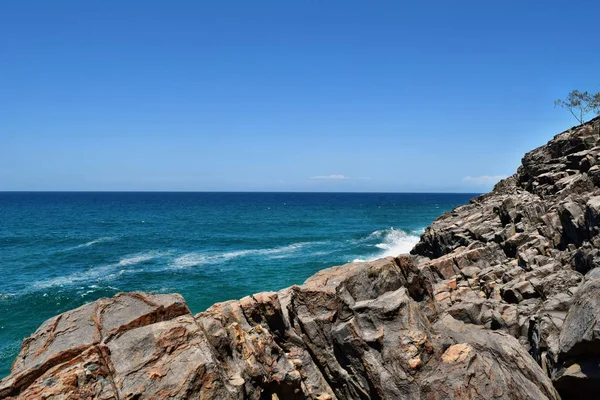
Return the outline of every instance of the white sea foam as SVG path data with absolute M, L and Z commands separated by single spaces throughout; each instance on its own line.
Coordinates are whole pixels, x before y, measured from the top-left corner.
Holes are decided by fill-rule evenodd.
M 21 341 L 19 340 L 5 339 L 0 345 L 0 358 L 9 359 L 13 359 L 15 354 L 18 352 L 21 345 Z M 0 326 L 0 329 L 5 328 L 4 326 Z
M 162 255 L 162 253 L 154 251 L 145 253 L 126 257 L 121 259 L 118 263 L 119 266 L 124 266 L 138 264 L 158 257 Z
M 346 241 L 354 245 L 363 244 L 368 242 L 372 242 L 374 240 L 379 239 L 386 236 L 390 231 L 394 229 L 395 228 L 386 228 L 388 229 L 383 229 L 377 230 L 371 233 L 366 236 L 361 237 L 357 239 L 349 239 Z
M 36 282 L 33 286 L 37 289 L 41 289 L 56 286 L 65 286 L 83 282 L 109 280 L 126 273 L 136 272 L 136 269 L 123 269 L 124 265 L 128 267 L 161 257 L 168 253 L 153 251 L 147 251 L 149 252 L 135 254 L 123 257 L 118 262 L 105 265 L 97 266 L 85 271 L 80 271 L 64 276 L 52 278 Z
M 191 267 L 201 265 L 206 262 L 206 256 L 202 254 L 194 253 L 187 253 L 173 260 L 170 267 L 178 269 Z
M 296 255 L 299 250 L 309 246 L 325 243 L 327 242 L 300 242 L 284 246 L 262 249 L 250 249 L 227 252 L 214 254 L 197 252 L 187 253 L 174 259 L 170 265 L 170 268 L 178 269 L 192 267 L 207 264 L 216 264 L 230 260 L 250 256 L 267 256 L 273 259 L 290 257 Z
M 82 244 L 65 249 L 64 251 L 68 251 L 75 250 L 92 246 L 96 244 L 101 243 L 107 242 L 115 240 L 115 238 L 113 237 L 102 237 Z
M 379 257 L 396 256 L 403 253 L 407 253 L 419 242 L 419 236 L 408 234 L 404 231 L 391 228 L 385 235 L 383 238 L 383 242 L 376 245 L 376 246 L 384 251 Z
M 367 259 L 355 259 L 354 262 L 367 261 L 390 256 L 396 256 L 400 254 L 407 253 L 418 243 L 419 239 L 415 231 L 411 232 L 410 234 L 402 230 L 393 228 L 388 228 L 390 229 L 378 230 L 370 234 L 367 238 L 370 239 L 379 239 L 382 241 L 373 246 L 381 250 Z
M 390 229 L 385 229 L 377 230 L 373 232 L 366 237 L 367 241 L 369 239 L 381 238 L 381 237 L 386 235 L 389 232 L 395 228 L 388 228 Z

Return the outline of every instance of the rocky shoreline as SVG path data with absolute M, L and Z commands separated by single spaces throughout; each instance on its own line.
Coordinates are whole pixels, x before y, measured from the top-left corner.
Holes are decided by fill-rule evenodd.
M 556 135 L 549 143 L 526 154 L 517 173 L 497 184 L 493 191 L 447 213 L 428 227 L 411 253 L 364 263 L 353 263 L 320 271 L 301 285 L 218 304 L 193 316 L 181 296 L 125 293 L 91 303 L 48 320 L 25 341 L 8 377 L 0 381 L 0 398 L 39 399 L 437 399 L 552 399 L 597 398 L 600 380 L 600 268 L 600 216 L 600 118 Z

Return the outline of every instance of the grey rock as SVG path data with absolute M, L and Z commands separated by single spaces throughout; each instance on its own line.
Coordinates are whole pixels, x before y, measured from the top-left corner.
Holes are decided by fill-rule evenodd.
M 353 263 L 320 271 L 300 286 L 248 296 L 240 300 L 220 303 L 193 317 L 179 295 L 120 294 L 111 299 L 102 299 L 48 320 L 25 341 L 8 377 L 0 381 L 0 398 L 39 399 L 181 399 L 192 398 L 215 399 L 559 399 L 557 389 L 564 398 L 585 398 L 600 391 L 600 267 L 600 118 L 556 135 L 549 143 L 526 154 L 516 174 L 498 183 L 492 192 L 477 197 L 438 218 L 423 234 L 411 253 L 365 263 Z

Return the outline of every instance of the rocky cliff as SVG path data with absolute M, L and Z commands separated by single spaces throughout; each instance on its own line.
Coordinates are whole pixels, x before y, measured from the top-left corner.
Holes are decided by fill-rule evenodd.
M 39 399 L 441 399 L 542 399 L 597 398 L 600 388 L 600 268 L 600 218 L 600 118 L 560 134 L 545 145 L 527 154 L 516 174 L 498 184 L 492 191 L 440 217 L 425 231 L 412 253 L 365 263 L 354 263 L 321 271 L 301 285 L 218 304 L 193 316 L 180 296 L 128 293 L 91 303 L 48 320 L 25 341 L 8 377 L 0 382 L 0 398 Z

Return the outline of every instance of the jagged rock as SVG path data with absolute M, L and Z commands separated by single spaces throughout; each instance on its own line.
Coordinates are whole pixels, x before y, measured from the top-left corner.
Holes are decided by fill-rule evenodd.
M 578 246 L 582 244 L 585 237 L 585 227 L 584 210 L 577 202 L 569 202 L 560 205 L 558 209 L 559 215 L 562 223 L 564 235 L 564 240 L 563 242 L 565 246 L 570 243 L 572 243 Z
M 458 291 L 446 297 L 445 292 L 437 293 L 438 304 L 456 318 L 487 327 L 510 332 L 522 342 L 547 373 L 558 379 L 553 369 L 560 368 L 558 338 L 566 329 L 565 319 L 583 274 L 600 265 L 600 240 L 595 239 L 600 231 L 600 168 L 597 164 L 600 118 L 588 124 L 557 135 L 550 143 L 527 154 L 517 174 L 498 187 L 504 188 L 479 197 L 470 205 L 454 210 L 435 221 L 424 234 L 422 240 L 413 250 L 413 254 L 431 258 L 430 265 L 438 266 L 445 280 L 448 275 L 477 264 L 473 262 L 458 266 L 446 265 L 446 259 L 457 260 L 465 247 L 478 245 L 489 246 L 489 242 L 473 234 L 465 246 L 464 240 L 447 240 L 467 232 L 486 232 L 488 227 L 496 227 L 499 221 L 502 227 L 495 230 L 493 241 L 503 249 L 504 253 L 486 252 L 485 257 L 489 264 L 502 266 L 499 270 L 489 271 L 485 269 L 468 284 L 473 288 L 480 288 L 487 299 L 497 301 L 485 305 L 486 311 L 478 311 L 478 303 Z M 501 304 L 515 304 L 518 311 L 509 328 L 497 315 Z M 468 214 L 480 215 L 487 207 L 495 207 L 496 219 L 489 215 L 477 221 L 478 226 L 472 227 L 468 221 Z M 591 364 L 582 359 L 577 375 L 580 382 Z M 565 382 L 567 375 L 562 375 L 561 381 Z
M 582 247 L 578 248 L 575 253 L 573 257 L 573 269 L 583 274 L 585 274 L 592 269 L 600 265 L 600 249 L 596 248 L 590 242 L 585 242 Z
M 558 361 L 554 371 L 554 378 L 557 388 L 565 398 L 591 398 L 596 395 L 600 389 L 600 269 L 590 271 L 581 285 L 574 298 L 563 325 L 560 335 Z
M 600 165 L 597 164 L 593 166 L 587 171 L 588 176 L 593 183 L 597 186 L 600 186 Z
M 433 292 L 408 256 L 366 263 L 354 263 L 321 271 L 301 286 L 295 286 L 276 293 L 261 293 L 240 300 L 217 304 L 194 317 L 178 296 L 167 295 L 121 294 L 112 299 L 104 299 L 64 314 L 45 324 L 26 343 L 18 359 L 27 360 L 33 350 L 35 360 L 46 360 L 57 353 L 49 342 L 56 338 L 56 321 L 70 321 L 68 332 L 91 332 L 89 341 L 73 344 L 79 350 L 70 352 L 61 346 L 61 358 L 45 368 L 34 362 L 38 369 L 35 378 L 17 383 L 12 376 L 2 382 L 2 396 L 29 399 L 56 395 L 63 398 L 131 399 L 186 398 L 229 399 L 297 398 L 334 399 L 431 398 L 441 387 L 448 399 L 487 398 L 517 395 L 522 398 L 558 399 L 550 380 L 517 341 L 506 333 L 495 336 L 472 325 L 460 323 L 448 315 L 432 326 L 428 317 L 432 312 Z M 28 366 L 21 364 L 15 365 L 18 378 Z M 112 317 L 101 318 L 108 309 Z
M 553 383 L 564 398 L 594 398 L 600 389 L 600 262 L 600 118 L 555 136 L 549 143 L 526 154 L 516 174 L 498 183 L 492 191 L 439 217 L 424 233 L 409 255 L 330 268 L 316 274 L 302 285 L 217 304 L 194 317 L 178 295 L 120 294 L 111 299 L 102 299 L 48 320 L 25 341 L 8 377 L 0 381 L 0 399 L 157 399 L 161 398 L 246 399 L 559 399 Z
M 589 199 L 586 205 L 586 224 L 588 232 L 589 237 L 592 238 L 597 235 L 600 231 L 600 196 L 596 196 Z
M 553 387 L 537 364 L 523 349 L 519 342 L 506 333 L 470 328 L 466 325 L 447 316 L 434 325 L 434 329 L 443 333 L 440 340 L 446 344 L 442 360 L 424 380 L 422 387 L 423 399 L 480 399 L 503 398 L 528 399 L 547 399 L 558 398 Z M 531 383 L 536 381 L 545 382 L 539 386 Z
M 559 216 L 557 212 L 551 211 L 541 217 L 542 223 L 538 228 L 539 233 L 545 237 L 549 240 L 553 247 L 555 247 L 559 245 L 562 239 L 562 225 Z
M 48 382 L 60 382 L 68 387 L 77 386 L 77 381 L 72 381 L 71 377 L 63 375 L 64 371 L 77 371 L 85 374 L 85 365 L 81 363 L 72 366 L 74 359 L 87 351 L 93 360 L 90 361 L 106 369 L 110 368 L 101 357 L 100 361 L 95 360 L 105 349 L 104 344 L 130 329 L 170 319 L 189 312 L 184 300 L 180 295 L 160 295 L 132 293 L 118 295 L 110 299 L 104 299 L 83 306 L 48 320 L 31 336 L 24 340 L 21 351 L 13 364 L 10 377 L 0 383 L 0 398 L 16 394 L 36 382 L 51 369 L 55 369 L 55 375 L 62 379 L 48 377 L 42 384 L 47 386 Z M 108 389 L 97 389 L 108 385 L 105 381 L 94 382 L 95 390 L 105 393 Z

